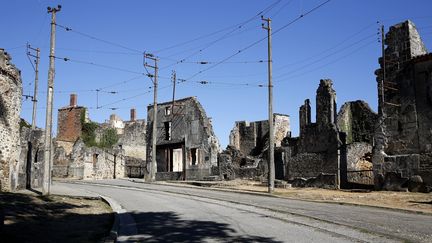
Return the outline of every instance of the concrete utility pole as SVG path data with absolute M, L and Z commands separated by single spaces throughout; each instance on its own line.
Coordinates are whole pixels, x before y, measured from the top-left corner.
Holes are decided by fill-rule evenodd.
M 36 126 L 36 117 L 37 103 L 38 83 L 39 64 L 40 58 L 40 49 L 38 48 L 32 48 L 28 43 L 27 48 L 27 54 L 30 60 L 30 57 L 34 57 L 35 59 L 34 61 L 35 65 L 33 66 L 33 62 L 31 62 L 33 67 L 35 72 L 34 91 L 32 102 L 33 102 L 32 121 L 32 130 L 34 130 Z M 36 55 L 30 54 L 32 53 L 28 50 L 32 50 L 36 52 Z
M 47 94 L 46 122 L 45 139 L 45 143 L 44 160 L 45 158 L 44 167 L 44 175 L 42 195 L 50 195 L 51 174 L 52 154 L 52 122 L 53 100 L 54 79 L 55 73 L 55 41 L 56 19 L 56 13 L 61 10 L 61 5 L 59 5 L 55 8 L 47 7 L 48 13 L 52 13 L 51 24 L 51 30 L 49 64 Z
M 150 168 L 150 176 L 149 180 L 151 181 L 155 181 L 156 179 L 157 166 L 156 155 L 157 133 L 157 92 L 158 84 L 157 80 L 158 74 L 158 64 L 157 66 L 158 59 L 151 54 L 146 54 L 145 52 L 144 56 L 144 60 L 147 59 L 146 58 L 151 60 L 154 61 L 154 66 L 150 65 L 145 61 L 144 61 L 144 65 L 145 67 L 149 67 L 154 69 L 154 75 L 149 74 L 149 77 L 152 79 L 153 83 L 154 94 L 153 113 L 152 139 L 152 149 L 151 154 L 152 156 Z
M 272 82 L 272 43 L 271 38 L 272 34 L 271 29 L 271 19 L 269 18 L 265 19 L 262 15 L 261 19 L 266 22 L 266 27 L 264 24 L 262 25 L 263 29 L 267 30 L 268 36 L 268 105 L 269 121 L 268 119 L 269 125 L 269 137 L 268 160 L 268 167 L 269 171 L 268 176 L 268 192 L 273 194 L 274 190 L 275 171 L 274 158 L 274 135 L 273 118 L 274 120 L 273 111 L 273 95 L 272 91 L 273 87 Z
M 383 114 L 383 110 L 385 102 L 384 95 L 384 88 L 386 72 L 386 66 L 385 47 L 385 40 L 384 25 L 381 25 L 381 40 L 382 58 L 382 75 L 380 92 L 381 96 L 380 108 L 379 111 L 382 116 Z
M 176 77 L 176 73 L 174 69 L 172 72 L 173 91 L 172 102 L 171 113 L 173 117 L 174 115 L 175 103 L 175 99 L 176 83 L 177 81 Z

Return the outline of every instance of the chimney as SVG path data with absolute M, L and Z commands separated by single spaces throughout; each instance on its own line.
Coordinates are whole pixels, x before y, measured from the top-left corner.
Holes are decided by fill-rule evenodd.
M 137 109 L 133 108 L 130 110 L 130 121 L 135 121 L 136 119 L 136 110 Z
M 71 94 L 70 97 L 70 106 L 72 107 L 76 107 L 77 105 L 77 95 L 75 94 Z

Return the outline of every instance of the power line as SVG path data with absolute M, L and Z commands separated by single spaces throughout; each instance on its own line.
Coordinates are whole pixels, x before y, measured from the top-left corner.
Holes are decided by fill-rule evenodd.
M 248 49 L 254 46 L 267 39 L 269 37 L 265 37 L 258 40 L 239 50 L 233 54 L 225 58 L 211 66 L 198 72 L 194 74 L 190 77 L 188 79 L 194 78 L 195 77 L 205 72 L 214 68 L 227 61 Z M 312 13 L 331 1 L 332 0 L 325 0 L 327 1 L 323 2 L 310 10 L 291 21 L 278 29 L 272 33 L 272 36 L 298 21 L 304 17 Z
M 278 4 L 281 0 L 279 0 L 274 3 L 262 11 L 250 18 L 245 21 L 244 21 L 237 25 L 234 25 L 232 30 L 227 33 L 226 33 L 221 37 L 215 40 L 208 43 L 202 48 L 194 52 L 186 57 L 179 60 L 167 66 L 161 68 L 161 70 L 167 68 L 174 66 L 178 64 L 183 63 L 190 58 L 200 53 L 209 48 L 215 44 L 227 38 L 233 33 L 240 29 L 241 29 L 247 24 L 255 19 L 255 18 L 260 16 L 264 14 L 269 11 Z
M 282 80 L 278 80 L 274 82 L 279 82 L 286 81 L 290 79 L 302 76 L 306 74 L 308 74 L 328 66 L 342 60 L 350 56 L 364 48 L 376 42 L 375 41 L 374 39 L 373 41 L 366 43 L 366 44 L 359 47 L 351 52 L 336 59 L 332 61 L 317 67 L 312 69 L 306 70 L 306 71 L 296 75 L 289 76 Z M 291 73 L 291 74 L 295 73 L 295 71 Z
M 189 44 L 198 40 L 206 38 L 217 34 L 236 27 L 240 25 L 244 22 L 240 22 L 240 23 L 226 27 L 208 34 L 205 34 L 203 35 L 190 40 L 186 41 L 164 48 L 154 51 L 154 53 L 160 53 L 170 49 L 176 48 L 184 45 Z M 278 0 L 271 4 L 263 10 L 256 14 L 252 19 L 264 14 L 269 11 L 282 1 L 280 0 Z
M 371 34 L 373 35 L 369 35 L 343 48 L 329 54 L 325 56 L 310 62 L 308 62 L 304 65 L 299 68 L 298 68 L 293 71 L 287 73 L 281 74 L 275 77 L 275 78 L 279 78 L 284 76 L 288 74 L 292 74 L 293 72 L 297 72 L 311 66 L 312 65 L 320 62 L 341 52 L 364 41 L 376 36 L 376 34 Z
M 285 64 L 282 66 L 276 68 L 276 70 L 279 70 L 285 68 L 286 66 L 290 66 L 308 61 L 312 58 L 323 55 L 324 54 L 339 47 L 359 34 L 370 28 L 372 26 L 377 24 L 375 23 L 371 23 L 357 31 L 353 34 L 344 39 L 336 44 L 318 53 L 313 55 L 291 63 Z
M 125 72 L 145 75 L 144 73 L 126 69 L 116 67 L 103 64 L 100 64 L 92 62 L 80 60 L 68 58 L 69 57 L 57 57 L 57 56 L 54 58 L 62 60 L 66 62 L 70 61 L 71 62 L 83 64 L 86 64 L 95 66 L 107 69 L 115 70 Z
M 132 48 L 110 41 L 99 38 L 85 33 L 73 30 L 72 28 L 68 27 L 58 24 L 55 25 L 63 29 L 68 32 L 73 32 L 77 34 L 88 38 L 94 40 L 101 42 L 127 50 L 138 53 L 142 54 L 143 52 L 143 51 Z
M 77 49 L 71 48 L 56 48 L 59 50 L 72 51 L 76 52 L 91 53 L 109 54 L 124 55 L 132 55 L 136 56 L 138 55 L 142 55 L 142 53 L 132 52 L 118 52 L 112 51 L 94 50 Z

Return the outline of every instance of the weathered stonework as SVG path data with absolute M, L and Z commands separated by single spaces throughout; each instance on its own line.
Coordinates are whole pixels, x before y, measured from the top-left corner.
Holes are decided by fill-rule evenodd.
M 217 167 L 217 158 L 220 148 L 218 140 L 213 131 L 211 122 L 201 105 L 194 96 L 174 101 L 174 107 L 172 102 L 162 103 L 158 104 L 157 119 L 157 149 L 157 167 L 156 180 L 166 180 L 170 179 L 179 180 L 202 179 L 210 175 L 212 165 Z M 153 106 L 149 105 L 147 111 L 148 116 L 147 137 L 147 161 L 151 161 L 152 139 L 153 111 Z
M 230 134 L 230 143 L 229 145 L 235 148 L 245 155 L 251 155 L 256 156 L 262 153 L 264 149 L 268 146 L 268 132 L 269 128 L 267 119 L 262 121 L 257 121 L 253 122 L 241 121 L 236 122 L 235 126 L 232 130 Z M 274 114 L 274 128 L 275 146 L 280 148 L 282 140 L 290 133 L 290 121 L 288 115 L 278 114 Z
M 374 184 L 374 180 L 372 168 L 372 155 L 373 135 L 378 124 L 378 115 L 372 111 L 366 102 L 358 100 L 359 101 L 348 102 L 343 105 L 338 113 L 337 122 L 339 131 L 344 133 L 343 140 L 344 144 L 341 151 L 340 168 L 341 166 L 341 182 L 343 183 L 342 187 L 349 188 L 362 186 L 371 186 Z
M 285 179 L 290 180 L 297 178 L 312 178 L 317 177 L 322 174 L 326 174 L 333 175 L 333 185 L 334 187 L 338 170 L 339 150 L 341 143 L 336 123 L 337 118 L 336 93 L 333 89 L 331 80 L 326 79 L 321 81 L 317 90 L 316 103 L 316 123 L 312 123 L 310 117 L 310 105 L 309 100 L 306 100 L 304 105 L 300 106 L 300 136 L 296 138 L 287 137 L 285 141 L 284 154 L 282 158 L 286 167 Z
M 43 177 L 45 160 L 44 157 L 44 136 L 45 131 L 41 129 L 37 128 L 33 130 L 25 126 L 21 127 L 20 136 L 21 145 L 20 150 L 20 157 L 17 171 L 18 175 L 15 184 L 15 189 L 33 188 L 37 188 L 42 186 Z
M 124 156 L 121 150 L 117 149 L 102 149 L 95 147 L 88 148 L 80 139 L 75 143 L 71 156 L 70 154 L 71 162 L 68 168 L 68 177 L 79 179 L 109 179 L 125 177 L 125 165 Z
M 5 51 L 4 49 L 0 49 L 0 190 L 16 190 L 16 182 L 18 179 L 18 168 L 20 140 L 20 118 L 22 91 L 22 82 L 19 70 L 10 62 L 11 58 Z
M 72 95 L 70 105 L 59 110 L 59 121 L 61 124 L 60 137 L 56 139 L 55 146 L 53 176 L 57 177 L 83 179 L 95 179 L 118 178 L 128 176 L 130 171 L 145 168 L 146 164 L 146 124 L 145 120 L 137 120 L 134 112 L 131 121 L 124 121 L 119 117 L 115 115 L 111 115 L 109 121 L 98 125 L 94 132 L 96 143 L 99 144 L 105 135 L 106 129 L 115 129 L 119 138 L 118 142 L 111 147 L 100 148 L 96 147 L 87 147 L 80 138 L 83 121 L 89 122 L 88 115 L 85 113 L 87 108 L 76 105 L 76 96 Z M 141 177 L 145 174 L 142 173 L 135 177 Z M 67 121 L 66 119 L 72 120 L 73 122 Z
M 384 87 L 384 102 L 379 103 L 381 112 L 379 119 L 381 125 L 375 134 L 375 140 L 376 144 L 374 148 L 373 159 L 375 178 L 375 185 L 377 189 L 389 189 L 402 188 L 402 182 L 414 176 L 420 176 L 427 190 L 431 190 L 432 186 L 432 89 L 432 55 L 428 53 L 414 25 L 410 20 L 405 22 L 392 26 L 386 36 L 385 42 L 387 46 L 385 50 L 386 64 L 383 68 L 383 61 L 380 57 L 381 69 L 376 71 L 379 91 L 381 87 L 382 71 L 384 67 L 386 72 Z M 380 102 L 383 97 L 379 96 Z

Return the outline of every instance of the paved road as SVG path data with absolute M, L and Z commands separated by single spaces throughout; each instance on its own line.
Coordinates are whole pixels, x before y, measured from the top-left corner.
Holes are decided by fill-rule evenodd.
M 432 242 L 432 216 L 366 207 L 310 202 L 263 196 L 198 188 L 141 183 L 136 183 L 124 180 L 106 180 L 102 181 L 87 181 L 77 184 L 54 182 L 59 186 L 66 188 L 77 189 L 110 197 L 119 203 L 124 209 L 122 216 L 124 223 L 120 230 L 119 241 L 192 242 L 342 242 L 396 242 L 400 241 L 423 242 Z

